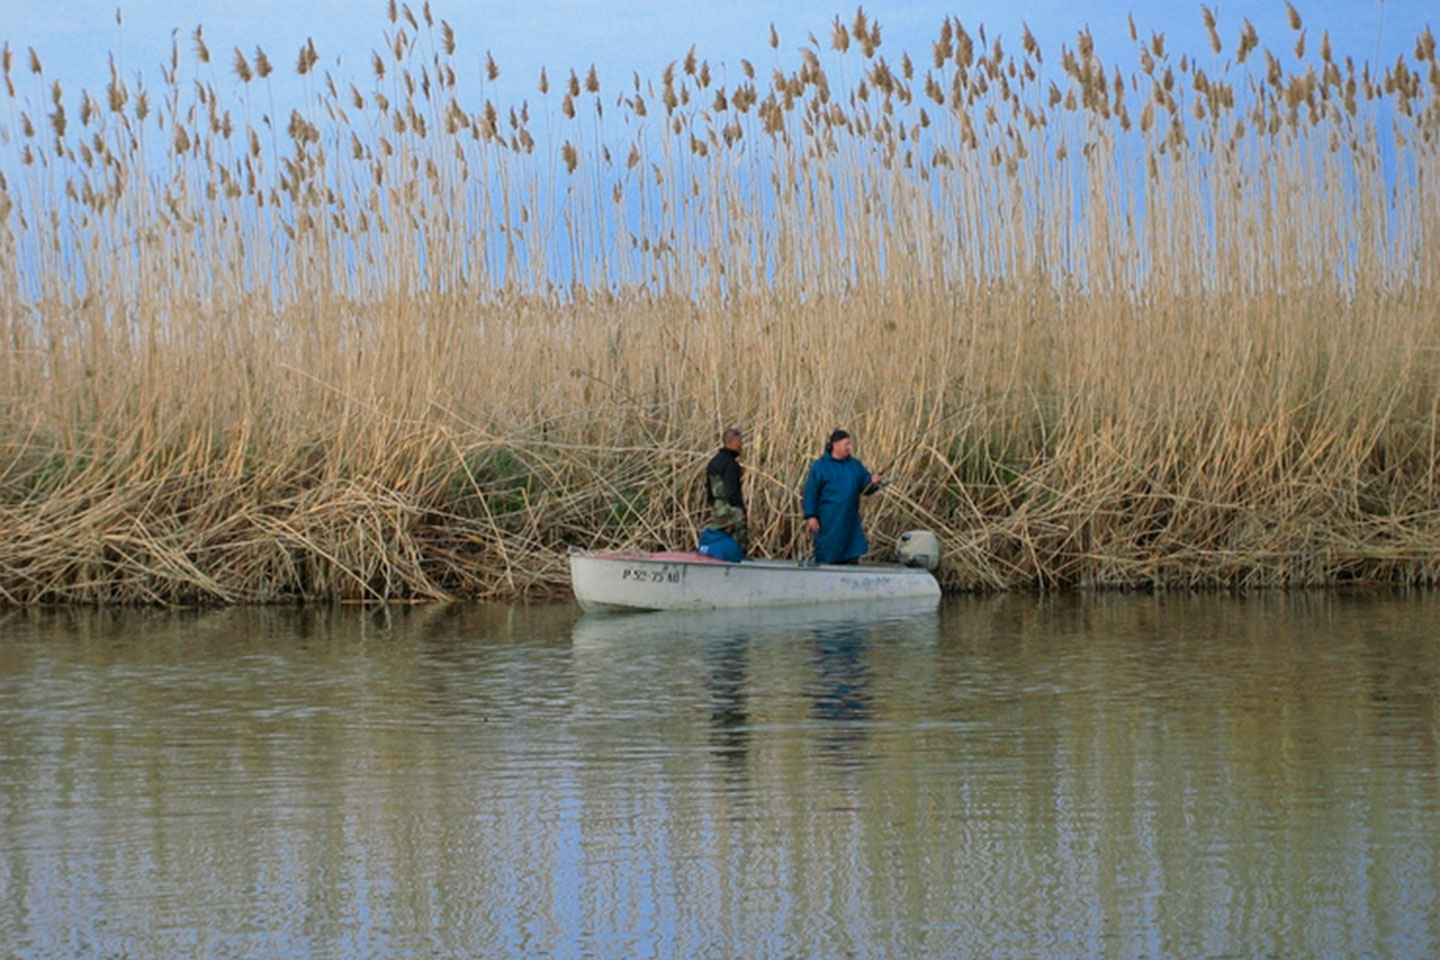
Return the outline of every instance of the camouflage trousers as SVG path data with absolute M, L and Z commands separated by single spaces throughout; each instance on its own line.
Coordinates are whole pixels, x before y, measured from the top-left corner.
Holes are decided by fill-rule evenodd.
M 746 510 L 731 504 L 724 497 L 723 482 L 719 477 L 711 478 L 711 494 L 712 518 L 710 528 L 727 531 L 737 542 L 746 554 L 749 548 Z

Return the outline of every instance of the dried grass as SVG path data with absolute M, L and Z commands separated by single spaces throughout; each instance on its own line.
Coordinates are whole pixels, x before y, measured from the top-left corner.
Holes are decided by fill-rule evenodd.
M 947 19 L 922 74 L 907 56 L 890 61 L 879 25 L 859 13 L 762 88 L 749 61 L 737 76 L 688 55 L 657 81 L 605 85 L 592 68 L 532 104 L 464 106 L 451 61 L 455 33 L 392 9 L 385 46 L 353 88 L 319 76 L 283 136 L 253 124 L 271 62 L 262 51 L 213 65 L 198 29 L 188 73 L 178 44 L 159 88 L 142 92 L 115 73 L 103 102 L 84 93 L 73 116 L 30 50 L 30 75 L 14 75 L 7 47 L 0 219 L 0 601 L 168 603 L 543 595 L 565 587 L 565 545 L 690 545 L 701 517 L 696 474 L 723 424 L 749 427 L 755 541 L 765 554 L 801 553 L 797 485 L 824 432 L 845 423 L 872 467 L 892 459 L 899 481 L 868 510 L 873 543 L 914 524 L 936 529 L 949 551 L 942 578 L 953 588 L 1311 585 L 1353 581 L 1434 583 L 1440 574 L 1440 199 L 1436 182 L 1440 76 L 1429 31 L 1393 66 L 1358 65 L 1323 37 L 1319 60 L 1288 74 L 1244 22 L 1233 66 L 1218 54 L 1180 55 L 1135 30 L 1137 72 L 1099 61 L 1088 33 L 1048 60 L 1027 32 L 1020 57 Z M 1202 8 L 1214 51 L 1228 26 Z M 308 74 L 320 58 L 312 40 L 294 66 Z

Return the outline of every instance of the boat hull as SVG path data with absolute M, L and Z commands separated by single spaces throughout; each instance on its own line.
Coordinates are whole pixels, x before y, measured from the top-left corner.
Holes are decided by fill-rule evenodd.
M 724 563 L 695 554 L 605 554 L 576 551 L 570 555 L 572 585 L 577 601 L 584 610 L 696 610 L 753 606 L 793 605 L 901 599 L 926 599 L 937 603 L 941 594 L 939 584 L 928 570 L 891 564 L 804 566 L 788 560 L 748 560 L 743 563 Z

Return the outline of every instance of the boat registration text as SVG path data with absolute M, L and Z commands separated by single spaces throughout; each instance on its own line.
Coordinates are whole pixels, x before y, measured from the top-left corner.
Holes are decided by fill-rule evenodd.
M 667 565 L 657 568 L 650 566 L 627 566 L 621 570 L 621 581 L 641 583 L 676 584 L 683 582 L 685 578 L 685 567 L 678 565 Z

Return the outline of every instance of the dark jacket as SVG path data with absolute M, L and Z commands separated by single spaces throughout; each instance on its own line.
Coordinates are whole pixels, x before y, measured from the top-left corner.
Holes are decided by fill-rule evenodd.
M 724 501 L 741 511 L 745 510 L 741 484 L 742 473 L 743 469 L 735 452 L 723 446 L 707 465 L 704 485 L 706 503 L 711 501 L 714 488 L 712 478 L 719 478 L 722 483 Z
M 863 556 L 869 548 L 861 527 L 859 508 L 860 497 L 874 492 L 869 471 L 853 456 L 839 461 L 827 451 L 810 469 L 804 489 L 803 510 L 805 518 L 816 517 L 820 522 L 820 529 L 815 535 L 815 554 L 818 563 L 839 563 Z

